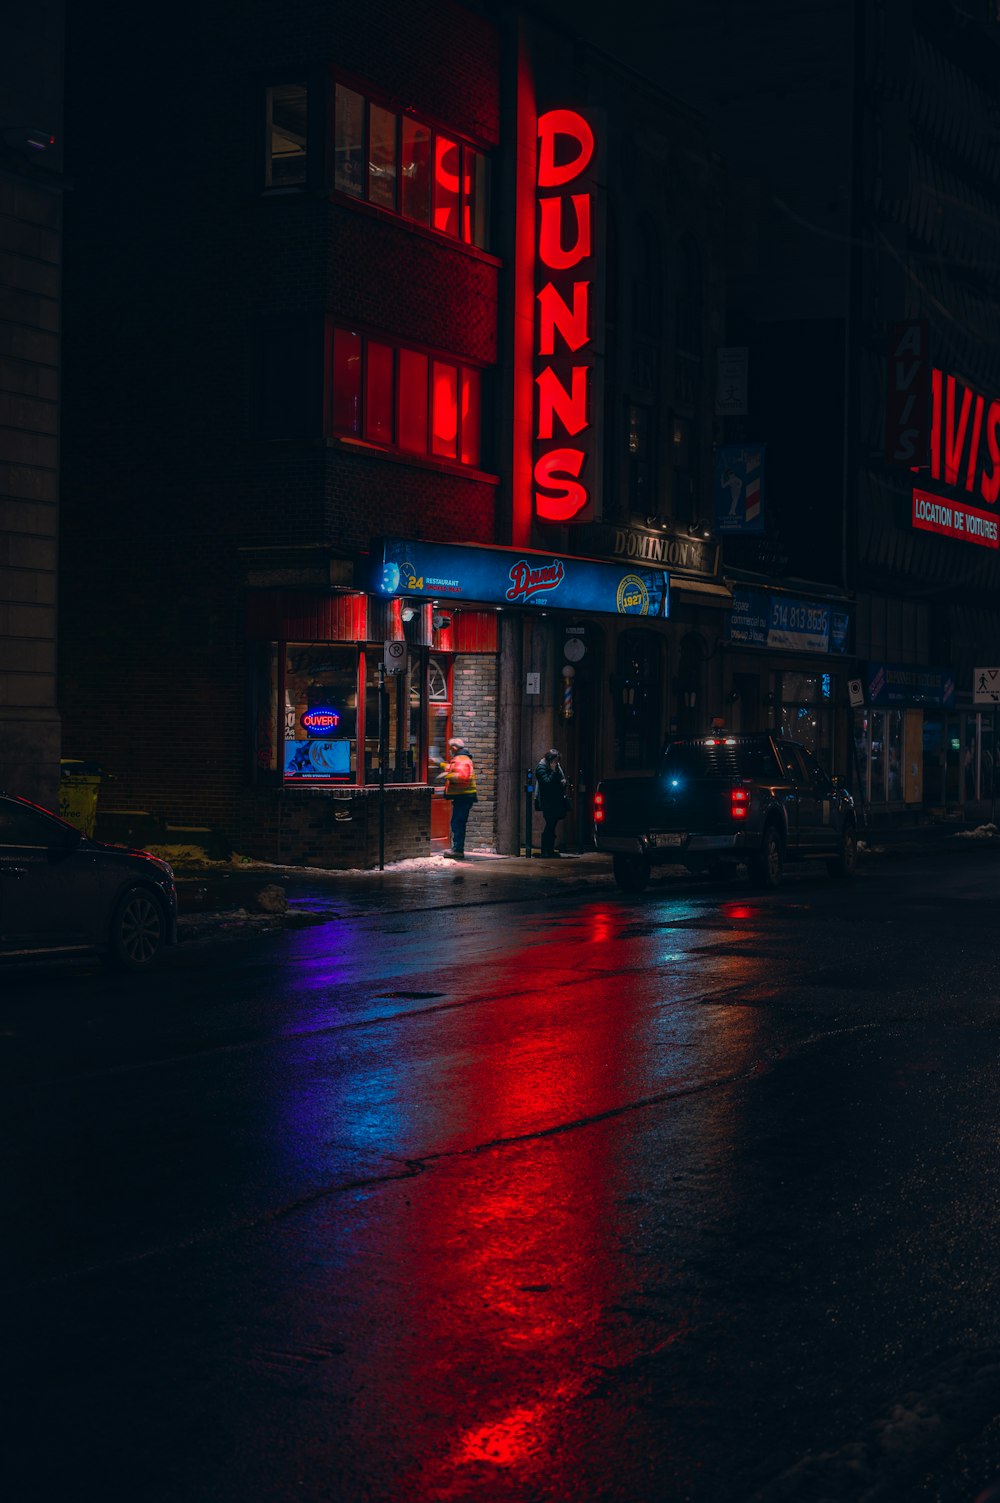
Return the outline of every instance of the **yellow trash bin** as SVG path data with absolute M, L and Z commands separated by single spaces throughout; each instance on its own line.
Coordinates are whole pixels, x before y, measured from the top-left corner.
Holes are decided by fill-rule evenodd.
M 100 767 L 77 760 L 63 759 L 60 766 L 59 803 L 58 811 L 61 817 L 81 831 L 85 836 L 94 837 L 101 774 Z

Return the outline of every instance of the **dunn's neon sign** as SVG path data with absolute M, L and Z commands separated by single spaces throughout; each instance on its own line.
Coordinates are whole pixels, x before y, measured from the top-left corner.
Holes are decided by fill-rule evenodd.
M 539 521 L 589 523 L 598 513 L 597 421 L 601 396 L 595 334 L 598 325 L 596 244 L 600 202 L 596 172 L 596 143 L 593 128 L 581 114 L 568 109 L 552 109 L 538 118 L 537 223 L 534 380 L 533 477 L 534 510 Z

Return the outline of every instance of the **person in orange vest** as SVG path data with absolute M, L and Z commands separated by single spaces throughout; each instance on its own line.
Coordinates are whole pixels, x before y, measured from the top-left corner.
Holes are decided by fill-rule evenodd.
M 442 764 L 442 774 L 445 784 L 445 798 L 451 801 L 451 848 L 443 853 L 449 858 L 461 860 L 466 856 L 464 850 L 467 824 L 472 807 L 477 800 L 475 770 L 471 756 L 467 752 L 462 738 L 451 738 L 448 743 L 449 760 Z

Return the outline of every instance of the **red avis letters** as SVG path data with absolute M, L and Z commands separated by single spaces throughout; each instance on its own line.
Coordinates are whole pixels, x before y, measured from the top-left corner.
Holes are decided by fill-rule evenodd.
M 974 493 L 978 473 L 980 495 L 988 505 L 995 505 L 1000 495 L 1000 401 L 986 399 L 935 367 L 932 371 L 930 469 L 932 478 Z M 979 457 L 984 438 L 988 457 Z
M 593 269 L 594 191 L 586 185 L 595 151 L 594 133 L 586 120 L 573 110 L 553 109 L 540 116 L 538 123 L 537 275 L 535 384 L 537 391 L 533 462 L 535 514 L 546 522 L 590 521 L 593 504 L 590 474 L 594 470 L 592 441 L 587 440 L 593 426 Z M 577 190 L 553 193 L 557 189 Z

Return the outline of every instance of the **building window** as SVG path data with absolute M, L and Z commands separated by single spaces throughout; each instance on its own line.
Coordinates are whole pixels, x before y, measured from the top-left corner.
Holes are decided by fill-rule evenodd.
M 653 767 L 660 750 L 662 659 L 662 641 L 650 631 L 624 631 L 618 641 L 617 670 L 614 681 L 615 701 L 616 764 L 619 770 L 634 770 Z
M 379 781 L 383 749 L 387 783 L 411 783 L 423 779 L 428 716 L 426 653 L 418 649 L 409 652 L 405 672 L 386 677 L 380 718 L 378 671 L 385 645 L 379 641 L 361 651 L 353 644 L 321 643 L 272 643 L 258 661 L 255 762 L 259 772 L 275 768 L 275 741 L 280 747 L 281 780 L 287 785 L 354 785 Z M 280 725 L 275 711 L 278 703 L 284 705 Z
M 329 405 L 331 430 L 335 435 L 356 438 L 404 453 L 477 467 L 481 458 L 481 371 L 441 356 L 435 356 L 340 328 L 333 329 L 332 384 Z
M 673 518 L 676 524 L 688 526 L 696 521 L 696 482 L 691 469 L 694 455 L 690 420 L 676 415 L 671 422 L 671 462 Z
M 656 510 L 653 489 L 653 466 L 652 457 L 653 435 L 653 422 L 651 408 L 640 404 L 630 403 L 628 407 L 628 462 L 630 511 L 635 515 L 648 520 L 652 518 Z
M 339 81 L 334 85 L 334 189 L 484 250 L 488 241 L 489 158 L 480 150 L 413 117 L 370 99 Z
M 384 651 L 384 643 L 371 643 L 366 656 L 365 710 L 365 783 L 379 782 L 382 748 L 385 754 L 385 780 L 394 783 L 417 782 L 421 776 L 426 693 L 420 653 L 409 653 L 405 672 L 385 676 L 382 722 L 380 726 L 379 710 L 378 667 Z
M 308 95 L 306 83 L 273 85 L 266 90 L 266 136 L 265 185 L 270 188 L 300 186 L 306 184 Z
M 833 706 L 834 680 L 831 674 L 807 674 L 795 672 L 783 672 L 780 676 L 780 735 L 802 743 L 826 766 L 832 766 Z M 880 735 L 878 744 L 881 755 L 882 740 Z
M 286 782 L 355 782 L 357 773 L 358 697 L 357 648 L 327 644 L 289 644 L 285 652 L 282 774 Z

